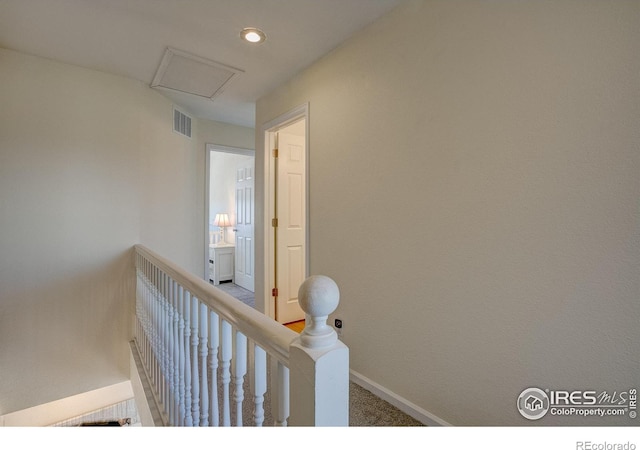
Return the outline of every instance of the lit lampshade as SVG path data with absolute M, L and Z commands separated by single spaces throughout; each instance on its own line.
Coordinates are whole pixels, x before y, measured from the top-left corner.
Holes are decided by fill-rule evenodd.
M 214 223 L 215 226 L 222 227 L 226 227 L 231 226 L 231 223 L 229 219 L 228 214 L 224 213 L 218 213 L 215 218 Z
M 221 238 L 220 239 L 219 244 L 226 244 L 226 232 L 225 228 L 232 225 L 227 213 L 218 213 L 215 218 L 214 225 L 220 227 Z

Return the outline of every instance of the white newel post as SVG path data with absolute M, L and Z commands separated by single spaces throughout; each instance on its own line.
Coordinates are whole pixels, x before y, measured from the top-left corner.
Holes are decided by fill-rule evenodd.
M 300 305 L 307 315 L 305 328 L 301 335 L 293 341 L 290 347 L 290 396 L 291 400 L 289 425 L 294 426 L 349 426 L 349 355 L 348 348 L 338 340 L 336 332 L 326 322 L 329 315 L 337 308 L 339 301 L 339 290 L 335 282 L 326 276 L 316 275 L 306 279 L 300 288 L 298 296 Z

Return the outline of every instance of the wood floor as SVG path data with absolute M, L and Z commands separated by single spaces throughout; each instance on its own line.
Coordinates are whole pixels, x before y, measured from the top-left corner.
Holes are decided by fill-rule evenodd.
M 299 333 L 303 331 L 305 324 L 305 320 L 300 320 L 302 321 L 292 322 L 284 325 L 288 328 Z

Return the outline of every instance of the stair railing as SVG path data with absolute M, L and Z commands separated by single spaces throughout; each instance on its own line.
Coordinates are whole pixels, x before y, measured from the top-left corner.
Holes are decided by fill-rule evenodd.
M 327 317 L 338 307 L 339 291 L 332 279 L 322 276 L 313 276 L 304 281 L 299 291 L 299 302 L 306 315 L 306 327 L 300 335 L 142 246 L 135 245 L 135 260 L 137 280 L 136 305 L 135 343 L 164 425 L 171 426 L 261 426 L 266 422 L 278 426 L 348 426 L 349 359 L 348 348 L 338 340 L 335 331 L 326 324 Z

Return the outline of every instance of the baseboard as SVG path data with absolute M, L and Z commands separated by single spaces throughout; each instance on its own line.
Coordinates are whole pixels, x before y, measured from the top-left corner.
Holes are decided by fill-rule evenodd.
M 0 416 L 0 425 L 7 427 L 40 427 L 47 426 L 103 408 L 131 399 L 133 395 L 132 387 L 130 381 L 126 381 L 114 385 L 44 404 Z
M 452 425 L 435 415 L 429 412 L 373 381 L 352 369 L 350 371 L 350 380 L 376 395 L 415 419 L 428 426 L 452 426 Z

